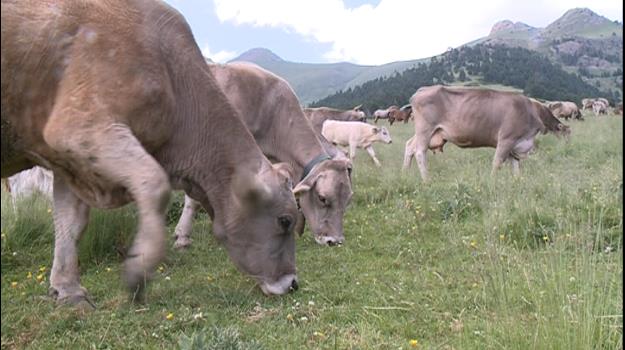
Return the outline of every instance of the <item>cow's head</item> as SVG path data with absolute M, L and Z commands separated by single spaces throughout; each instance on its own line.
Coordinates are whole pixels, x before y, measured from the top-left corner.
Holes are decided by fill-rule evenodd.
M 301 209 L 308 223 L 316 242 L 323 245 L 335 245 L 344 243 L 343 220 L 344 214 L 353 194 L 351 184 L 351 162 L 347 159 L 339 159 L 335 159 L 322 162 L 315 166 L 307 176 L 293 189 L 293 193 L 298 197 Z
M 380 141 L 388 144 L 392 143 L 392 140 L 389 131 L 384 127 L 380 128 L 376 127 L 372 127 L 372 132 L 376 135 L 376 139 Z
M 213 228 L 214 233 L 218 240 L 223 243 L 231 259 L 239 269 L 255 278 L 265 295 L 280 295 L 298 287 L 295 262 L 295 242 L 293 233 L 298 212 L 292 189 L 292 169 L 285 163 L 272 164 L 267 164 L 258 174 L 248 173 L 236 173 L 233 180 L 232 203 L 221 216 L 216 212 Z
M 562 136 L 566 138 L 568 140 L 570 137 L 571 132 L 570 127 L 564 124 L 560 123 L 556 126 L 556 131 L 554 132 L 556 135 L 557 136 Z

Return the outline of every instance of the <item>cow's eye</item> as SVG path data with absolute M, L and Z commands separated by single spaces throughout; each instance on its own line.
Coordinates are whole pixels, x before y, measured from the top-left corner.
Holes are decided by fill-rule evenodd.
M 328 206 L 329 204 L 329 202 L 327 198 L 321 195 L 318 196 L 320 202 L 325 206 Z
M 278 222 L 281 227 L 286 231 L 287 231 L 291 228 L 293 221 L 293 219 L 288 215 L 285 215 L 278 217 Z

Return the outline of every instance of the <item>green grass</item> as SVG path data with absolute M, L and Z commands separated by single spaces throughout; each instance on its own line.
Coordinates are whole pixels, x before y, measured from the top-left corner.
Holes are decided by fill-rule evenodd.
M 2 348 L 62 348 L 107 349 L 129 348 L 328 349 L 408 349 L 410 339 L 416 339 L 422 349 L 622 349 L 622 250 L 623 138 L 621 117 L 596 117 L 589 113 L 584 122 L 570 122 L 573 132 L 569 142 L 550 135 L 539 136 L 537 151 L 521 163 L 522 176 L 515 179 L 506 165 L 494 178 L 489 175 L 494 149 L 462 150 L 450 144 L 443 154 L 428 155 L 431 183 L 422 184 L 414 167 L 404 174 L 400 172 L 405 141 L 410 137 L 412 124 L 390 126 L 394 144 L 373 146 L 384 167 L 376 169 L 365 152 L 358 151 L 354 169 L 354 198 L 345 218 L 346 245 L 339 247 L 322 247 L 314 243 L 309 232 L 297 240 L 297 259 L 301 288 L 295 293 L 280 297 L 265 297 L 250 279 L 238 272 L 210 234 L 210 223 L 201 214 L 194 226 L 194 245 L 186 253 L 170 250 L 148 292 L 146 306 L 129 305 L 120 277 L 121 259 L 117 253 L 127 246 L 135 225 L 135 209 L 130 207 L 111 212 L 93 211 L 91 224 L 81 247 L 82 285 L 88 289 L 99 308 L 89 313 L 58 306 L 45 297 L 52 255 L 52 224 L 46 201 L 34 198 L 21 204 L 16 217 L 4 192 L 2 196 Z M 41 267 L 44 281 L 35 281 Z

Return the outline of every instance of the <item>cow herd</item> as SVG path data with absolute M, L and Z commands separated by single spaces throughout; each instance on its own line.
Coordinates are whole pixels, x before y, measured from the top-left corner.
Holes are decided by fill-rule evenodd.
M 76 7 L 73 1 L 52 5 L 42 2 L 21 2 L 2 4 L 2 177 L 25 176 L 29 179 L 9 178 L 8 187 L 14 196 L 47 180 L 46 194 L 51 192 L 54 208 L 55 248 L 50 280 L 50 294 L 62 303 L 92 303 L 79 280 L 77 245 L 88 222 L 90 208 L 116 208 L 134 200 L 137 204 L 139 220 L 138 231 L 124 263 L 125 281 L 133 299 L 141 299 L 148 280 L 166 253 L 165 213 L 172 189 L 186 192 L 184 210 L 175 229 L 175 248 L 189 247 L 193 214 L 200 205 L 209 213 L 215 238 L 224 245 L 231 260 L 243 272 L 253 277 L 266 295 L 280 295 L 299 288 L 295 257 L 295 232 L 302 233 L 306 222 L 317 244 L 336 245 L 345 242 L 343 218 L 353 194 L 352 163 L 357 148 L 364 148 L 377 166 L 381 165 L 371 146 L 373 142 L 392 143 L 388 129 L 369 124 L 362 109 L 303 108 L 287 81 L 251 63 L 206 64 L 184 18 L 169 6 L 146 0 L 129 1 L 115 0 L 115 7 L 95 1 Z M 547 105 L 515 93 L 481 89 L 454 88 L 439 85 L 419 88 L 404 107 L 392 106 L 374 113 L 374 118 L 415 123 L 415 134 L 405 144 L 404 169 L 415 157 L 423 181 L 428 179 L 426 151 L 442 152 L 447 141 L 462 147 L 494 147 L 493 172 L 508 160 L 517 174 L 520 161 L 533 149 L 535 135 L 548 132 L 568 136 L 571 130 L 555 117 L 582 119 L 578 108 L 562 102 Z

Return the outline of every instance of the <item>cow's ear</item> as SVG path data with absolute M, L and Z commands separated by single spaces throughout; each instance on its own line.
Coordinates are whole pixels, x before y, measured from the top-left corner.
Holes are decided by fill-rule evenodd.
M 316 173 L 312 173 L 308 175 L 308 176 L 298 183 L 292 191 L 294 195 L 296 198 L 311 190 L 320 176 L 324 176 L 321 174 Z
M 233 182 L 233 189 L 238 199 L 245 205 L 257 206 L 268 201 L 271 197 L 271 189 L 262 180 L 260 176 L 249 172 L 236 175 Z
M 296 185 L 294 189 L 292 191 L 295 197 L 299 197 L 300 196 L 306 192 L 310 191 L 311 187 L 305 183 L 304 182 L 300 182 L 300 183 Z
M 279 163 L 272 164 L 272 167 L 281 175 L 285 178 L 285 181 L 288 188 L 291 189 L 293 188 L 293 183 L 292 179 L 294 178 L 294 171 L 291 165 L 287 163 L 283 162 Z
M 375 127 L 372 129 L 372 130 L 374 134 L 377 134 L 379 132 L 379 128 Z

